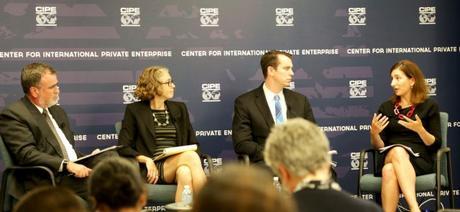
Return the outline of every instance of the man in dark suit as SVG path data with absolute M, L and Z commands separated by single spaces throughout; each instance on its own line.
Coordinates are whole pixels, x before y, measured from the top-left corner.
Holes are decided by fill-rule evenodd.
M 23 68 L 21 74 L 21 83 L 25 96 L 19 100 L 6 107 L 0 115 L 0 134 L 3 138 L 15 164 L 22 166 L 34 166 L 36 165 L 48 167 L 54 172 L 57 184 L 67 187 L 73 190 L 85 200 L 87 196 L 86 179 L 89 175 L 91 171 L 90 167 L 103 158 L 104 156 L 90 158 L 79 163 L 71 162 L 83 155 L 75 150 L 74 143 L 73 133 L 70 128 L 70 124 L 67 116 L 64 110 L 60 107 L 56 105 L 59 99 L 59 89 L 56 71 L 50 65 L 39 63 L 32 63 Z M 9 191 L 14 197 L 18 198 L 26 191 L 43 184 L 49 184 L 49 180 L 38 172 L 26 173 L 17 174 L 16 179 L 19 184 L 14 186 L 13 190 Z
M 331 158 L 329 145 L 329 141 L 324 133 L 318 126 L 311 122 L 300 118 L 295 118 L 273 128 L 267 139 L 264 154 L 266 162 L 270 167 L 281 179 L 284 188 L 293 193 L 293 196 L 297 203 L 299 212 L 306 211 L 348 211 L 377 212 L 381 210 L 374 202 L 353 198 L 352 195 L 342 191 L 340 187 L 331 177 Z
M 272 126 L 294 117 L 300 117 L 315 122 L 311 107 L 307 98 L 301 94 L 285 88 L 290 85 L 293 78 L 292 54 L 280 51 L 272 50 L 263 55 L 260 62 L 263 74 L 265 79 L 264 83 L 257 88 L 241 95 L 235 100 L 232 130 L 234 149 L 237 154 L 245 154 L 249 156 L 252 163 L 257 163 L 264 164 L 263 155 L 263 151 L 266 139 Z

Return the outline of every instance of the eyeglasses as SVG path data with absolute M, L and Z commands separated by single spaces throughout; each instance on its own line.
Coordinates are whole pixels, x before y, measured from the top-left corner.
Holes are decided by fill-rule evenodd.
M 55 84 L 44 88 L 52 90 L 57 89 L 60 87 L 58 83 Z M 39 89 L 43 88 L 43 86 L 32 86 L 38 88 Z
M 169 80 L 165 82 L 159 82 L 159 84 L 164 85 L 162 84 L 166 84 L 171 87 L 173 86 L 174 82 L 173 80 Z

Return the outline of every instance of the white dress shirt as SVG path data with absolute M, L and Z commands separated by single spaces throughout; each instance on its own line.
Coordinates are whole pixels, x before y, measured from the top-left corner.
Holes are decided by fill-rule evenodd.
M 76 160 L 78 157 L 73 147 L 68 140 L 63 132 L 60 128 L 50 112 L 48 111 L 50 110 L 46 109 L 50 118 L 55 129 L 63 144 L 68 155 L 69 160 L 72 161 Z M 42 114 L 43 114 L 43 110 L 45 110 L 45 109 L 40 107 L 40 106 L 35 105 L 40 112 Z

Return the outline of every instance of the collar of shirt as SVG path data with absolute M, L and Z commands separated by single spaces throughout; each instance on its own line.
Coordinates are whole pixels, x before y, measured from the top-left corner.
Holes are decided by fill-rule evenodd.
M 43 111 L 46 109 L 34 104 L 34 106 L 38 109 L 41 114 L 43 114 Z M 46 110 L 48 111 L 48 115 L 49 113 L 50 115 L 49 110 Z
M 62 130 L 58 125 L 56 121 L 53 117 L 52 115 L 46 107 L 46 109 L 34 104 L 34 106 L 38 109 L 41 114 L 43 114 L 43 111 L 46 110 L 48 111 L 48 115 L 50 118 L 53 125 L 53 126 L 57 132 L 58 135 L 63 142 L 64 146 L 65 150 L 66 149 L 68 156 L 70 160 L 76 160 L 78 157 L 75 150 L 74 150 L 73 146 L 72 146 Z M 60 167 L 60 170 L 62 170 L 62 167 Z
M 313 189 L 322 190 L 331 189 L 339 191 L 341 191 L 341 188 L 339 184 L 330 179 L 324 180 L 308 180 L 305 178 L 299 182 L 296 186 L 294 190 L 294 192 L 297 192 L 304 189 Z

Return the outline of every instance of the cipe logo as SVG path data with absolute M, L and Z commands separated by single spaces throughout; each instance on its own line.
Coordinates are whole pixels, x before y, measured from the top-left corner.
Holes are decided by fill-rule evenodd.
M 348 18 L 349 22 L 349 25 L 366 25 L 366 8 L 348 8 L 348 12 L 349 16 Z
M 428 95 L 431 96 L 436 96 L 437 86 L 436 88 L 437 83 L 436 82 L 436 78 L 426 78 L 425 80 L 428 90 Z
M 123 104 L 128 104 L 139 101 L 140 100 L 136 98 L 134 94 L 135 90 L 137 86 L 135 85 L 124 85 L 122 86 L 123 94 Z
M 276 19 L 275 17 L 276 22 L 276 26 L 294 26 L 294 9 L 292 8 L 276 8 L 275 11 Z
M 204 83 L 206 84 L 202 84 L 202 102 L 219 102 L 221 101 L 220 96 L 221 98 L 221 92 L 220 83 Z
M 422 25 L 432 24 L 436 24 L 436 8 L 434 7 L 419 7 L 419 24 Z
M 200 8 L 200 15 L 201 15 L 200 19 L 201 25 L 199 26 L 206 27 L 217 27 L 219 26 L 218 21 L 219 23 L 219 9 L 217 8 Z
M 57 11 L 55 6 L 37 6 L 35 7 L 36 19 L 36 26 L 57 26 Z
M 120 19 L 122 28 L 123 27 L 139 27 L 141 18 L 140 17 L 140 8 L 128 7 L 121 7 L 120 10 L 120 14 L 121 18 Z
M 350 98 L 366 98 L 367 96 L 367 80 L 350 80 L 349 83 L 349 90 Z

